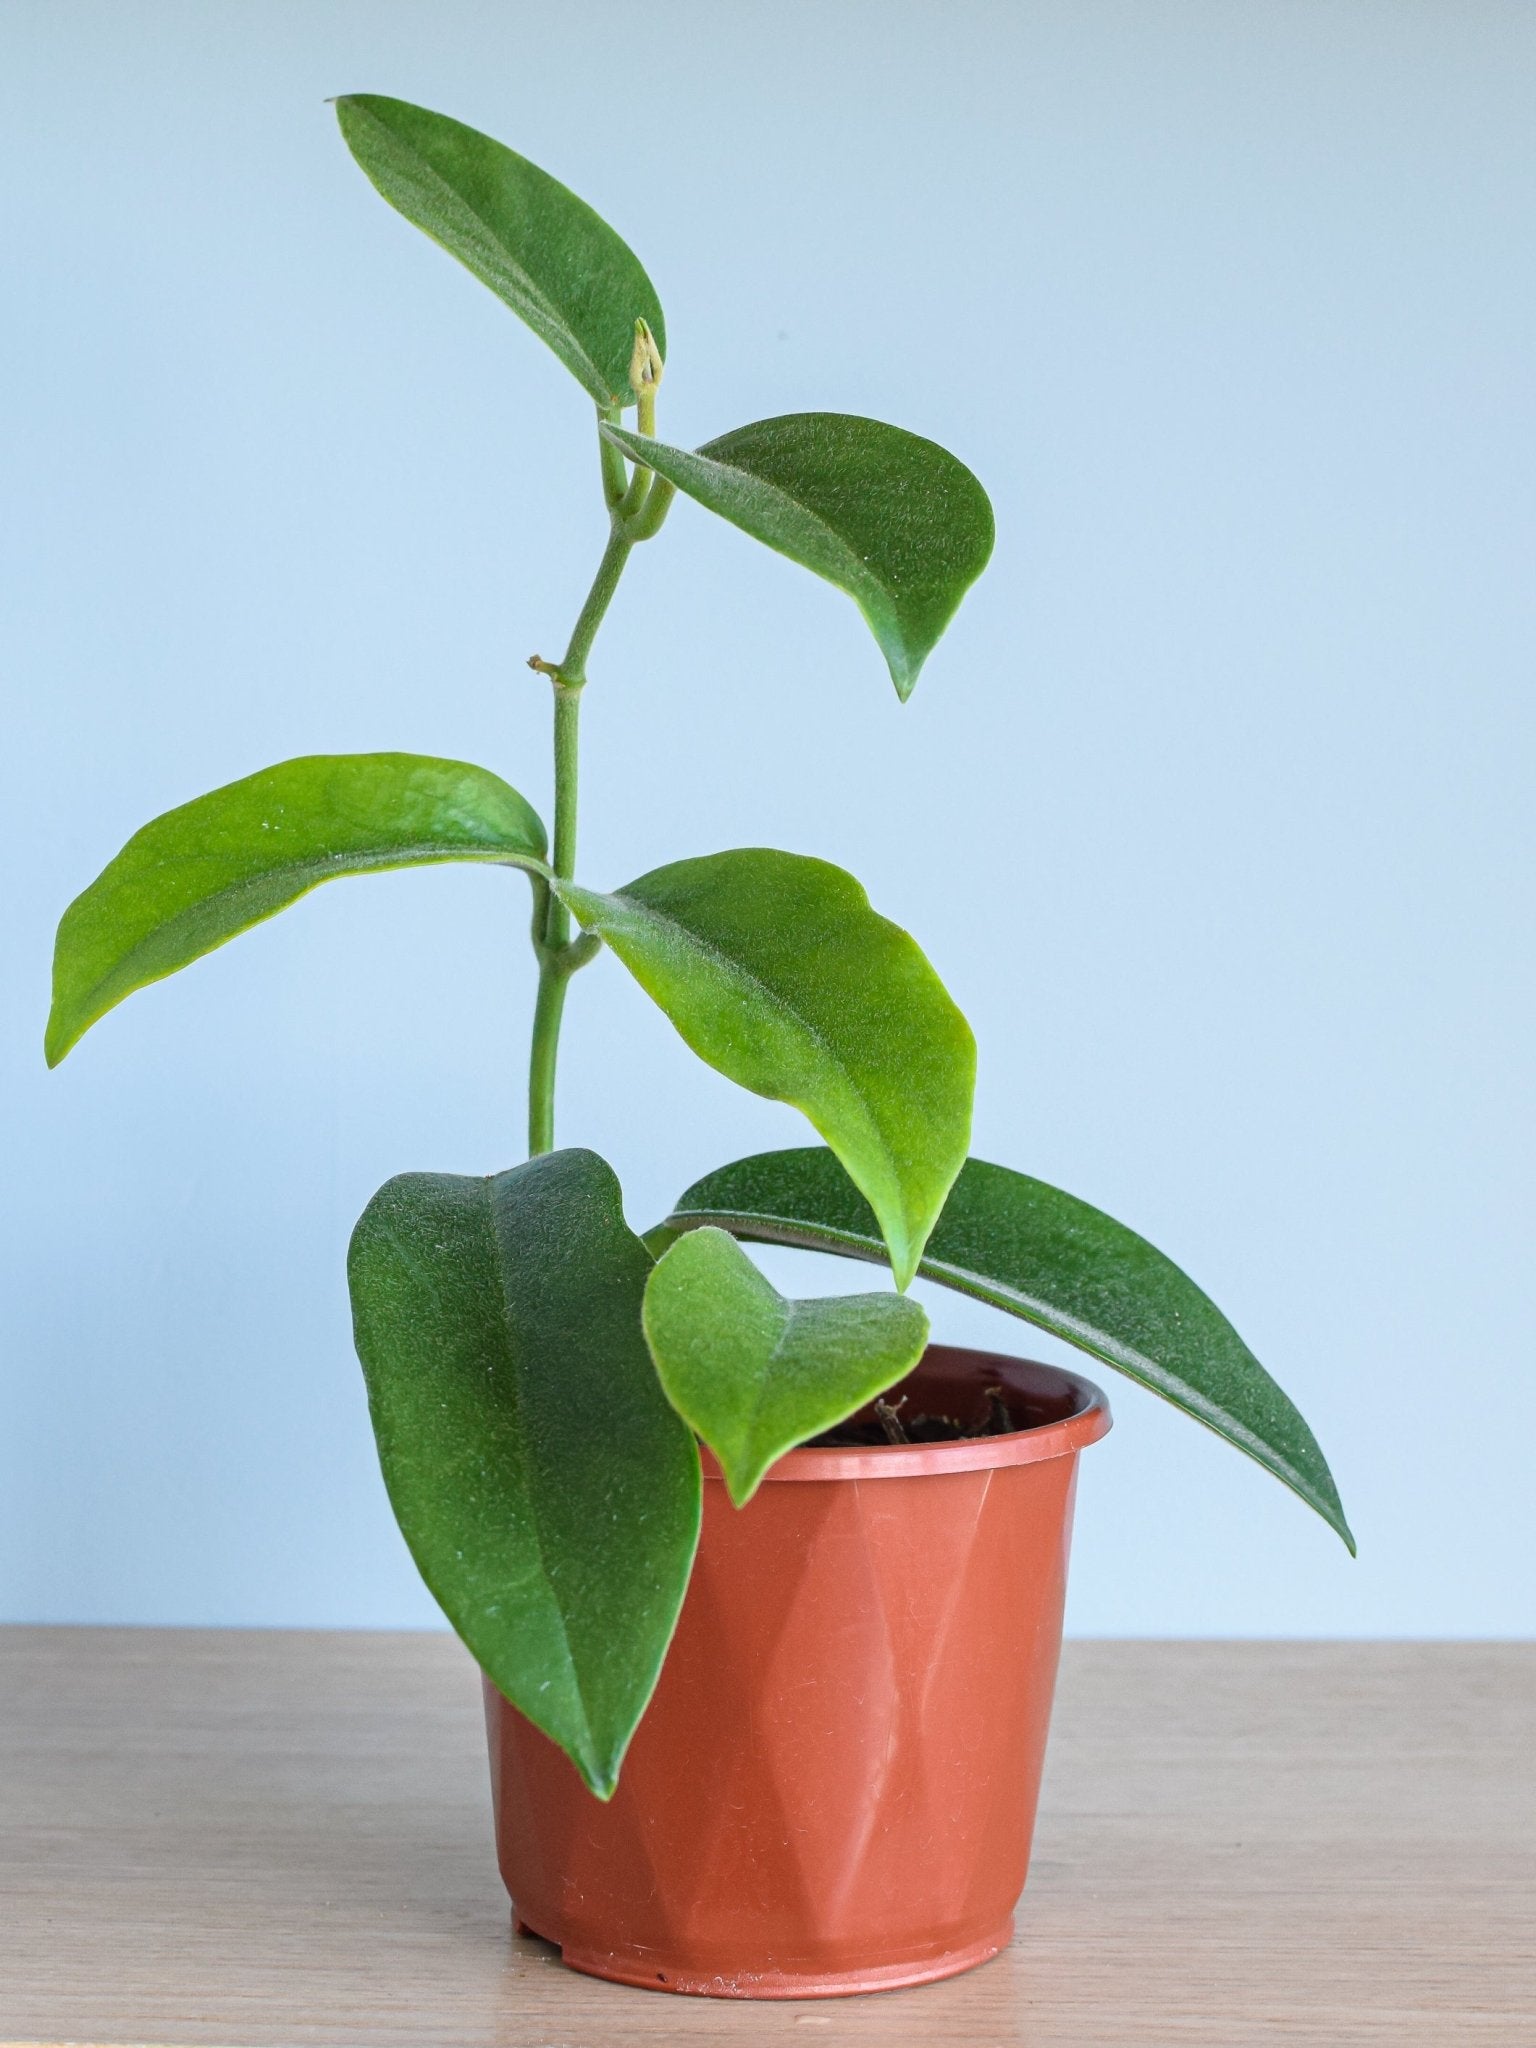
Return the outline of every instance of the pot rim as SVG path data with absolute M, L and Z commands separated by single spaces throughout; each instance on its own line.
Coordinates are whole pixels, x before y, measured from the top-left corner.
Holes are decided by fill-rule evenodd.
M 1108 1399 L 1096 1384 L 1065 1368 L 964 1346 L 930 1345 L 924 1359 L 964 1358 L 979 1361 L 1005 1381 L 1032 1386 L 1037 1391 L 1072 1395 L 1075 1406 L 1066 1417 L 995 1436 L 910 1445 L 798 1448 L 783 1454 L 764 1475 L 762 1483 L 880 1479 L 947 1474 L 1034 1463 L 1071 1455 L 1102 1438 L 1113 1424 Z M 723 1483 L 722 1469 L 707 1445 L 699 1445 L 704 1479 Z

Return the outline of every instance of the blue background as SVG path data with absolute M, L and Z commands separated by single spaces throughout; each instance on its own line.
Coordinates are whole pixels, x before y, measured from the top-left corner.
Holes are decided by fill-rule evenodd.
M 1315 1423 L 1362 1541 L 1359 1564 L 1278 1485 L 1194 1425 L 1108 1375 L 1119 1427 L 1084 1463 L 1071 1625 L 1097 1633 L 1525 1634 L 1533 1624 L 1531 759 L 1536 323 L 1536 14 L 1522 4 L 938 5 L 91 5 L 57 0 L 5 9 L 3 374 L 4 1110 L 0 1617 L 28 1620 L 432 1625 L 437 1617 L 388 1518 L 349 1340 L 342 1249 L 367 1195 L 397 1169 L 493 1170 L 518 1158 L 530 973 L 522 882 L 483 870 L 406 874 L 327 891 L 115 1013 L 50 1077 L 39 1052 L 54 919 L 140 821 L 206 788 L 298 752 L 399 747 L 486 761 L 545 805 L 547 704 L 523 657 L 560 647 L 602 541 L 589 414 L 579 390 L 501 305 L 379 202 L 344 152 L 324 97 L 365 88 L 412 97 L 495 132 L 574 185 L 639 247 L 670 313 L 663 432 L 689 442 L 777 411 L 828 407 L 899 420 L 951 446 L 984 477 L 999 514 L 996 558 L 903 710 L 850 603 L 686 503 L 632 567 L 594 660 L 585 720 L 583 874 L 605 887 L 682 854 L 768 842 L 842 861 L 928 947 L 983 1047 L 974 1148 L 1066 1186 L 1143 1230 L 1203 1281 Z M 640 1227 L 712 1163 L 803 1136 L 797 1119 L 704 1071 L 611 960 L 574 985 L 559 1131 L 612 1157 Z M 1055 1356 L 1020 1324 L 941 1294 L 930 1301 L 943 1334 Z M 781 1255 L 776 1277 L 835 1287 L 821 1262 Z

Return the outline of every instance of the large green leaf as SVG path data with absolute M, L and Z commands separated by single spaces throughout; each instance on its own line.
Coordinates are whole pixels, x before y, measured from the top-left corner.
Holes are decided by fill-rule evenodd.
M 583 925 L 605 939 L 700 1057 L 743 1087 L 798 1107 L 838 1155 L 879 1218 L 899 1286 L 905 1287 L 967 1150 L 976 1052 L 969 1027 L 911 936 L 876 913 L 854 877 L 826 862 L 770 850 L 746 848 L 655 869 L 611 896 L 560 883 L 560 892 Z
M 735 430 L 690 453 L 611 426 L 602 430 L 625 452 L 749 534 L 850 593 L 858 603 L 887 660 L 899 696 L 909 697 L 924 661 L 990 556 L 995 532 L 988 496 L 972 472 L 939 445 L 898 428 L 856 416 L 818 413 L 776 417 Z
M 321 882 L 343 876 L 446 861 L 473 861 L 541 868 L 547 837 L 538 816 L 519 794 L 495 775 L 471 764 L 406 753 L 302 757 L 264 770 L 179 806 L 143 827 L 64 913 L 56 941 L 52 1006 L 45 1042 L 48 1063 L 55 1066 L 91 1024 L 134 991 L 170 974 L 293 902 Z
M 964 1165 L 928 1242 L 919 1272 L 1042 1327 L 1156 1392 L 1244 1451 L 1295 1491 L 1355 1549 L 1330 1470 L 1307 1423 L 1208 1297 L 1166 1257 L 1134 1232 L 1078 1199 L 1011 1169 L 972 1159 Z M 717 1225 L 742 1238 L 791 1244 L 873 1260 L 884 1256 L 874 1215 L 831 1154 L 817 1147 L 755 1155 L 709 1174 L 689 1189 L 652 1244 L 702 1225 Z
M 660 350 L 665 346 L 664 320 L 656 293 L 638 259 L 613 229 L 562 184 L 501 143 L 451 118 L 391 97 L 347 95 L 335 101 L 341 132 L 361 168 L 386 200 L 467 267 L 542 338 L 601 407 L 634 403 L 628 377 L 637 317 L 646 320 Z
M 699 1458 L 692 1434 L 665 1400 L 643 1338 L 640 1309 L 651 1260 L 624 1222 L 617 1179 L 594 1153 L 552 1152 L 490 1179 L 413 1173 L 389 1181 L 370 1202 L 355 1230 L 348 1262 L 356 1333 L 385 1482 L 402 1531 L 427 1584 L 486 1673 L 512 1703 L 565 1750 L 599 1798 L 612 1794 L 625 1748 L 653 1690 L 687 1584 L 701 1516 Z
M 645 1333 L 662 1385 L 675 1408 L 717 1455 L 736 1506 L 747 1503 L 770 1464 L 791 1447 L 835 1425 L 913 1370 L 927 1342 L 928 1317 L 916 1302 L 890 1292 L 799 1301 L 783 1298 L 725 1230 L 704 1228 L 674 1242 L 650 1275 L 644 1302 Z

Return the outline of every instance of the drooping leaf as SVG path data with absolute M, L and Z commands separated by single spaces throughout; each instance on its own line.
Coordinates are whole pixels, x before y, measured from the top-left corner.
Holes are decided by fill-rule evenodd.
M 967 1149 L 976 1052 L 969 1027 L 911 936 L 873 911 L 861 886 L 845 871 L 818 860 L 765 849 L 744 849 L 676 863 L 653 871 L 610 896 L 562 883 L 561 893 L 583 925 L 605 939 L 698 1055 L 741 1086 L 799 1108 L 838 1155 L 879 1218 L 899 1286 L 905 1287 Z
M 736 1506 L 750 1499 L 767 1469 L 785 1451 L 841 1421 L 913 1370 L 926 1344 L 929 1321 L 920 1306 L 902 1295 L 883 1293 L 799 1301 L 783 1298 L 725 1230 L 705 1228 L 681 1237 L 657 1264 L 646 1287 L 644 1329 L 661 1382 L 674 1407 L 717 1455 Z
M 260 771 L 172 810 L 143 827 L 65 912 L 56 939 L 52 1008 L 44 1044 L 49 1065 L 56 1065 L 91 1024 L 131 993 L 182 968 L 332 878 L 446 861 L 468 861 L 540 868 L 546 848 L 545 828 L 529 804 L 498 776 L 470 764 L 406 753 L 301 757 Z
M 637 317 L 647 321 L 659 349 L 665 350 L 664 320 L 656 293 L 637 257 L 615 231 L 564 185 L 506 146 L 456 120 L 397 99 L 362 93 L 335 101 L 342 137 L 371 182 L 390 204 L 465 265 L 545 341 L 600 407 L 635 403 L 628 377 Z
M 992 553 L 994 529 L 990 502 L 974 474 L 940 446 L 899 428 L 855 416 L 817 413 L 772 418 L 732 431 L 691 453 L 611 426 L 603 429 L 610 440 L 686 494 L 751 535 L 848 592 L 859 605 L 884 654 L 900 698 L 909 697 L 925 660 Z
M 1178 1267 L 1134 1232 L 1069 1194 L 1009 1169 L 972 1158 L 962 1167 L 917 1271 L 1046 1329 L 1164 1397 L 1256 1460 L 1318 1512 L 1353 1552 L 1354 1544 L 1331 1473 L 1309 1426 L 1215 1305 Z M 884 1256 L 875 1216 L 830 1152 L 814 1147 L 755 1155 L 707 1175 L 684 1194 L 665 1227 L 665 1235 L 713 1224 L 745 1239 L 791 1244 L 878 1261 Z
M 653 1690 L 688 1580 L 701 1516 L 699 1460 L 692 1434 L 666 1401 L 644 1343 L 640 1312 L 651 1260 L 624 1222 L 617 1179 L 595 1153 L 568 1149 L 486 1179 L 412 1173 L 389 1181 L 370 1202 L 355 1230 L 348 1264 L 357 1344 L 389 1498 L 419 1569 L 452 1624 L 501 1693 L 566 1751 L 598 1797 L 611 1795 L 626 1746 Z

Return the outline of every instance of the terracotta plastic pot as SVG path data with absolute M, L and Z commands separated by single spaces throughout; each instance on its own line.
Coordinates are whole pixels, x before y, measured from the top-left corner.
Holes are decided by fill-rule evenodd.
M 590 1796 L 564 1756 L 487 1684 L 486 1695 L 499 1859 L 518 1927 L 559 1945 L 570 1967 L 633 1985 L 712 1996 L 805 1998 L 919 1983 L 970 1968 L 1006 1946 L 1025 1877 L 1058 1658 L 1077 1452 L 1109 1429 L 1107 1401 L 1091 1383 L 1051 1367 L 978 1352 L 933 1346 L 906 1383 L 907 1410 L 979 1419 L 1001 1386 L 1014 1432 L 946 1443 L 794 1451 L 779 1461 L 745 1510 L 735 1511 L 707 1453 L 701 1548 L 672 1647 L 609 1804 Z

